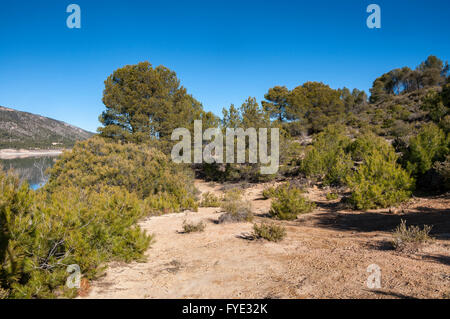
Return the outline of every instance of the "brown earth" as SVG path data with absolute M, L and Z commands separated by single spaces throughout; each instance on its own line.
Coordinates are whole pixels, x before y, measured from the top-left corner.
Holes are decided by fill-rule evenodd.
M 325 190 L 314 187 L 307 190 L 306 196 L 318 204 L 313 213 L 301 216 L 293 222 L 277 221 L 287 227 L 287 237 L 279 243 L 248 239 L 252 231 L 252 223 L 217 224 L 220 208 L 200 208 L 198 212 L 188 212 L 151 217 L 141 222 L 142 228 L 155 235 L 156 241 L 146 253 L 147 261 L 143 263 L 111 263 L 105 276 L 92 284 L 92 289 L 86 298 L 450 298 L 450 196 L 416 198 L 395 210 L 375 210 L 367 212 L 352 211 L 342 206 L 338 200 L 325 200 Z M 400 223 L 401 219 L 407 220 L 407 224 L 434 225 L 431 233 L 435 240 L 414 253 L 401 253 L 393 250 L 390 243 L 392 230 Z M 267 184 L 252 185 L 245 190 L 245 197 L 250 200 L 258 222 L 271 219 L 267 216 L 270 206 L 270 200 L 262 200 L 261 193 Z M 377 264 L 381 270 L 381 289 L 371 289 L 367 287 L 367 280 L 370 274 L 367 269 L 370 264 Z M 207 225 L 204 232 L 185 234 L 181 233 L 183 220 L 194 221 L 204 221 Z M 197 186 L 201 192 L 211 191 L 219 195 L 222 191 L 222 185 L 197 181 Z

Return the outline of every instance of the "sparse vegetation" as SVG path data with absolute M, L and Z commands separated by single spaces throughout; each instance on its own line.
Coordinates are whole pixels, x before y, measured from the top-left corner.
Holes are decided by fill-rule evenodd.
M 207 192 L 202 194 L 202 200 L 200 204 L 201 207 L 220 207 L 221 203 L 221 199 L 217 196 L 210 192 Z
M 269 199 L 274 197 L 276 193 L 276 187 L 271 186 L 266 188 L 262 191 L 263 198 L 265 199 Z
M 69 148 L 73 147 L 76 141 L 81 140 L 85 140 L 94 134 L 81 129 L 56 120 L 29 113 L 2 107 L 0 105 L 0 149 L 10 148 L 19 149 L 56 149 Z
M 333 192 L 330 192 L 326 194 L 326 199 L 329 200 L 335 200 L 339 198 L 339 195 L 338 194 Z
M 253 233 L 255 238 L 261 238 L 269 241 L 278 242 L 284 239 L 286 235 L 286 231 L 285 227 L 281 226 L 279 226 L 273 223 L 271 224 L 262 223 L 260 224 L 254 224 L 253 227 Z
M 199 232 L 203 232 L 206 227 L 206 224 L 202 221 L 196 222 L 198 223 L 192 222 L 187 222 L 186 219 L 183 223 L 182 228 L 183 226 L 183 232 L 186 233 Z
M 401 220 L 401 224 L 397 227 L 393 233 L 393 245 L 396 250 L 407 252 L 413 252 L 417 250 L 420 244 L 428 243 L 432 239 L 429 234 L 433 226 L 424 225 L 422 230 L 419 226 L 410 225 L 412 226 L 407 226 L 405 220 Z
M 229 190 L 225 193 L 223 203 L 222 201 L 221 207 L 224 212 L 219 218 L 218 223 L 232 222 L 240 222 L 245 221 L 249 222 L 253 220 L 253 215 L 250 201 L 242 199 L 242 190 L 236 188 Z

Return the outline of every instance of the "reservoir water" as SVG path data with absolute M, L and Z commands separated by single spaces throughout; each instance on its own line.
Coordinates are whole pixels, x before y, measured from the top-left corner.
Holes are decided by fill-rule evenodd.
M 42 186 L 47 182 L 48 178 L 46 171 L 49 168 L 53 166 L 57 158 L 56 156 L 41 156 L 37 157 L 16 158 L 12 159 L 0 159 L 0 164 L 6 172 L 12 168 L 22 181 L 27 181 L 32 189 L 37 189 Z

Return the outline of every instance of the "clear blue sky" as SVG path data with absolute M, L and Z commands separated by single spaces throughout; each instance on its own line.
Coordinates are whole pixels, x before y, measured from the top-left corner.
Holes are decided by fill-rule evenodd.
M 98 116 L 104 109 L 101 99 L 104 79 L 116 69 L 122 66 L 148 60 L 155 66 L 162 64 L 174 70 L 190 93 L 202 103 L 205 109 L 221 115 L 221 109 L 231 104 L 240 105 L 247 96 L 254 96 L 260 101 L 271 86 L 282 85 L 293 88 L 307 81 L 321 81 L 335 88 L 346 87 L 368 90 L 376 77 L 393 68 L 405 66 L 414 67 L 432 53 L 446 61 L 450 54 L 450 1 L 425 0 L 341 0 L 275 1 L 251 0 L 165 1 L 61 0 L 45 1 L 1 0 L 0 8 L 0 105 L 40 114 L 64 121 L 92 131 L 99 127 Z M 66 28 L 66 6 L 72 3 L 80 5 L 82 13 L 82 28 L 78 30 Z M 381 6 L 382 29 L 368 29 L 366 25 L 366 6 L 372 2 Z

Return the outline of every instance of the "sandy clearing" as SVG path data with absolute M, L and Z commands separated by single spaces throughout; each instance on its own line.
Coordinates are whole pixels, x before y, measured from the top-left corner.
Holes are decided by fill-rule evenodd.
M 146 253 L 147 261 L 143 263 L 111 263 L 105 276 L 94 282 L 87 298 L 437 298 L 450 297 L 450 218 L 448 218 L 450 203 L 448 196 L 430 199 L 417 199 L 408 205 L 406 214 L 396 216 L 381 210 L 365 213 L 335 209 L 335 201 L 327 201 L 322 190 L 313 187 L 306 195 L 319 204 L 315 211 L 292 222 L 276 222 L 287 226 L 288 236 L 283 242 L 277 243 L 255 240 L 251 241 L 241 238 L 252 231 L 252 223 L 216 224 L 219 208 L 200 208 L 198 212 L 188 212 L 151 217 L 141 222 L 143 229 L 156 235 L 156 241 Z M 415 254 L 405 256 L 385 247 L 390 238 L 389 231 L 396 226 L 401 218 L 437 225 L 434 229 L 438 239 Z M 269 220 L 264 215 L 270 209 L 270 200 L 261 200 L 261 192 L 265 185 L 255 185 L 245 190 L 246 198 L 252 201 L 253 209 L 258 216 L 255 221 Z M 382 288 L 377 290 L 368 289 L 366 283 L 368 275 L 367 268 L 371 264 L 379 265 L 382 272 Z M 180 234 L 181 226 L 184 220 L 195 221 L 202 220 L 208 224 L 203 233 Z M 221 193 L 221 185 L 196 181 L 197 186 L 201 192 Z

